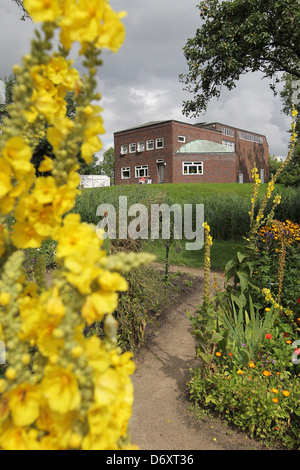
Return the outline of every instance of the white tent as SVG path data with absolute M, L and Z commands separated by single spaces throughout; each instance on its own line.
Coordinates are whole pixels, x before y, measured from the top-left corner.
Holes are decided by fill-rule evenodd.
M 87 188 L 102 187 L 110 186 L 110 179 L 108 176 L 104 175 L 80 175 L 81 185 L 83 188 Z

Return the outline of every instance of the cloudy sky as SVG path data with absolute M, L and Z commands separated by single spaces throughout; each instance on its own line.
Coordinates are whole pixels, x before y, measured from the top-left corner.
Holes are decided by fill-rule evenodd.
M 126 40 L 118 54 L 107 51 L 103 52 L 104 65 L 99 69 L 98 86 L 102 96 L 101 105 L 104 109 L 103 115 L 106 134 L 100 137 L 103 143 L 103 151 L 113 145 L 113 133 L 137 125 L 156 120 L 173 119 L 191 123 L 216 121 L 266 135 L 269 145 L 271 154 L 279 156 L 287 154 L 289 135 L 291 120 L 281 112 L 281 103 L 279 97 L 274 97 L 267 80 L 263 80 L 260 74 L 247 74 L 242 77 L 233 91 L 229 92 L 224 88 L 219 100 L 212 100 L 209 104 L 207 112 L 195 119 L 189 119 L 182 114 L 182 104 L 184 100 L 190 99 L 190 95 L 182 90 L 183 84 L 179 82 L 179 74 L 187 72 L 187 67 L 182 50 L 188 38 L 194 36 L 196 30 L 200 25 L 199 12 L 196 6 L 199 0 L 111 0 L 112 7 L 117 11 L 127 10 L 127 17 L 123 19 L 126 29 Z M 0 0 L 0 58 L 0 79 L 10 75 L 13 65 L 20 62 L 22 56 L 29 51 L 30 41 L 35 27 L 30 20 L 20 22 L 20 11 L 11 0 Z

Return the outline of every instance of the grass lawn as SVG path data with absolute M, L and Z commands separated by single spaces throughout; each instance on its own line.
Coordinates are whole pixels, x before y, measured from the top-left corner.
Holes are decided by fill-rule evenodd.
M 203 268 L 204 262 L 204 247 L 200 250 L 189 251 L 185 250 L 184 241 L 181 242 L 181 247 L 174 244 L 170 249 L 169 254 L 169 261 L 170 265 L 175 265 L 196 268 Z M 226 264 L 235 254 L 242 244 L 244 240 L 238 241 L 233 241 L 213 241 L 213 244 L 211 248 L 211 266 L 212 270 L 224 270 Z M 146 241 L 143 247 L 143 250 L 155 254 L 158 262 L 165 262 L 166 252 L 165 246 L 159 241 L 155 240 L 156 241 Z

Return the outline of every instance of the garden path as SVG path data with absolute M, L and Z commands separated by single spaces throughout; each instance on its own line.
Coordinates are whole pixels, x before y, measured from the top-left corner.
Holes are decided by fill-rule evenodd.
M 189 379 L 189 368 L 196 365 L 194 342 L 191 332 L 191 325 L 186 314 L 187 309 L 192 315 L 201 301 L 203 293 L 203 281 L 198 288 L 188 299 L 178 299 L 177 304 L 170 307 L 162 316 L 159 330 L 147 340 L 135 357 L 136 370 L 132 377 L 134 389 L 134 403 L 130 426 L 131 442 L 139 446 L 141 450 L 242 450 L 262 449 L 256 441 L 247 438 L 246 434 L 234 430 L 222 423 L 218 418 L 198 418 L 188 409 L 189 405 L 186 383 Z M 203 270 L 172 266 L 171 271 L 189 272 L 203 279 Z M 216 273 L 217 279 L 222 282 L 221 273 Z M 214 273 L 211 273 L 211 281 L 214 282 Z

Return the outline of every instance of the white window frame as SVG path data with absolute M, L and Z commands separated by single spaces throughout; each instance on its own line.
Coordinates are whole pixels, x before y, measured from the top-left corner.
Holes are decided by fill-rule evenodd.
M 222 140 L 222 145 L 224 145 L 229 148 L 234 152 L 235 150 L 235 143 L 232 141 Z
M 229 136 L 234 137 L 234 130 L 229 128 L 223 127 L 221 127 L 222 134 L 225 135 Z
M 129 146 L 129 153 L 136 153 L 136 143 L 130 143 Z
M 142 152 L 145 151 L 145 142 L 143 141 L 139 142 L 137 144 L 137 150 L 138 152 Z
M 121 146 L 121 154 L 124 155 L 128 153 L 128 145 L 126 144 L 122 145 Z
M 154 145 L 154 140 L 152 139 L 148 140 L 146 142 L 146 150 L 149 151 L 154 150 L 155 146 Z
M 160 149 L 164 148 L 164 138 L 157 138 L 156 141 L 156 149 Z
M 181 135 L 178 135 L 178 142 L 185 143 L 186 139 L 185 140 L 185 136 Z
M 121 179 L 130 179 L 130 167 L 124 167 L 122 168 L 121 169 Z M 124 172 L 126 172 L 124 171 L 129 172 L 129 176 L 124 176 Z
M 252 134 L 245 132 L 239 131 L 238 133 L 239 139 L 248 141 L 260 144 L 263 144 L 263 138 L 260 136 Z
M 148 165 L 138 165 L 140 166 L 135 166 L 135 178 L 140 178 L 148 176 Z M 143 174 L 140 173 L 143 172 Z
M 184 161 L 186 162 L 182 162 L 182 174 L 185 175 L 192 176 L 203 175 L 203 162 L 199 162 Z M 186 166 L 187 168 L 187 169 L 192 166 L 196 166 L 197 167 L 197 171 L 196 173 L 184 172 Z M 199 173 L 199 167 L 201 171 Z

